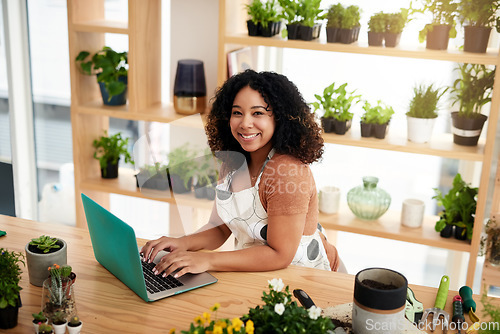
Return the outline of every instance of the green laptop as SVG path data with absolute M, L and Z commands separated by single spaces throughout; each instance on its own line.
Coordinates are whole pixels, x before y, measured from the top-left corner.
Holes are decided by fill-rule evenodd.
M 81 195 L 95 257 L 98 262 L 140 297 L 144 300 L 150 302 L 218 282 L 216 278 L 207 272 L 196 274 L 186 274 L 178 278 L 169 275 L 165 278 L 160 275 L 154 275 L 152 268 L 166 253 L 165 251 L 159 252 L 152 263 L 147 263 L 141 260 L 135 234 L 133 228 L 88 197 L 82 193 Z

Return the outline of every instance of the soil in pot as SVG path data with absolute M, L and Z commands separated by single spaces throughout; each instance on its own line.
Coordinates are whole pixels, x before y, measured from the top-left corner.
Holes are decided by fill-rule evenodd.
M 449 32 L 452 26 L 446 25 L 436 25 L 432 27 L 432 31 L 427 31 L 426 42 L 426 48 L 434 50 L 445 50 L 448 48 L 449 36 Z
M 490 27 L 468 26 L 464 26 L 464 52 L 482 53 L 486 53 L 490 35 L 492 28 Z
M 387 284 L 373 280 L 369 279 L 365 279 L 361 281 L 362 284 L 369 287 L 380 290 L 390 290 L 397 289 L 398 287 L 392 284 Z

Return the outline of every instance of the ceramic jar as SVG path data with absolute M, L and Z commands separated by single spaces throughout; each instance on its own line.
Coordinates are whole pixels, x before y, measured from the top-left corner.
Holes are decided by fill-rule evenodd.
M 377 177 L 370 176 L 366 176 L 362 178 L 364 184 L 353 188 L 347 193 L 347 199 L 348 205 L 352 212 L 359 218 L 365 220 L 375 220 L 382 216 L 389 208 L 391 201 L 391 196 L 384 190 L 376 186 L 379 181 Z

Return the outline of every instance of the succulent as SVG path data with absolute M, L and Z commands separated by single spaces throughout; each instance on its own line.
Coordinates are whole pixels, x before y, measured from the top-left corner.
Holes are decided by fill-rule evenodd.
M 81 322 L 78 316 L 76 314 L 74 317 L 73 315 L 68 323 L 68 326 L 75 327 L 79 326 L 81 323 Z

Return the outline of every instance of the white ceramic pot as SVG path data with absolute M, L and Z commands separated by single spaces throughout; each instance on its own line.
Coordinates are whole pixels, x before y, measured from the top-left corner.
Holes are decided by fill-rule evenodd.
M 319 210 L 326 214 L 332 214 L 337 213 L 339 209 L 340 197 L 340 189 L 336 187 L 332 186 L 321 187 L 319 194 Z
M 79 334 L 82 328 L 83 323 L 81 322 L 80 321 L 80 325 L 75 327 L 73 327 L 69 325 L 67 327 L 69 334 Z
M 425 143 L 429 141 L 432 135 L 433 130 L 436 118 L 418 118 L 407 116 L 407 130 L 408 140 L 415 143 Z
M 52 326 L 54 330 L 54 334 L 65 334 L 66 332 L 67 322 L 63 324 L 54 324 L 53 322 Z

